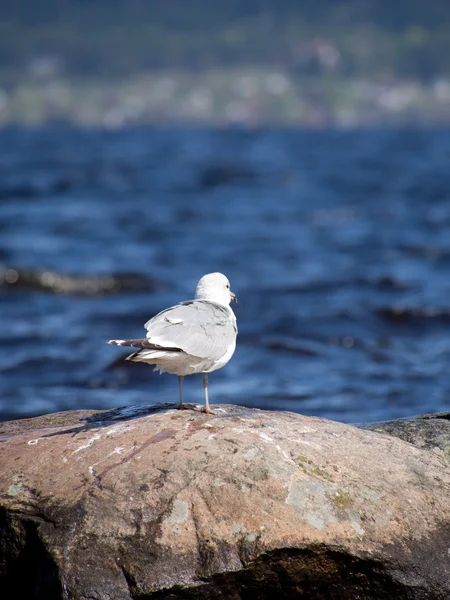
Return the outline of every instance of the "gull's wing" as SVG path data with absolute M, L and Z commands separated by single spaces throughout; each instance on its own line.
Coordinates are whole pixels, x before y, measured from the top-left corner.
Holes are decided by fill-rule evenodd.
M 231 309 L 204 300 L 192 300 L 167 309 L 156 315 L 145 324 L 147 331 L 147 338 L 149 342 L 163 348 L 179 349 L 186 353 L 197 357 L 218 360 L 226 353 L 235 342 L 237 332 L 236 321 Z

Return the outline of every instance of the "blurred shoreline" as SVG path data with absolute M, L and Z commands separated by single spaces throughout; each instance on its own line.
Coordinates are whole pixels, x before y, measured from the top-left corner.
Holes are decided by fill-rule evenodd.
M 127 77 L 108 79 L 92 76 L 71 76 L 44 70 L 40 68 L 27 73 L 13 85 L 0 87 L 0 128 L 12 125 L 37 126 L 52 123 L 65 123 L 85 127 L 102 127 L 114 129 L 132 125 L 187 122 L 211 125 L 238 124 L 249 126 L 263 124 L 298 125 L 317 128 L 332 126 L 347 128 L 376 125 L 450 125 L 450 78 L 436 78 L 428 83 L 391 77 L 381 80 L 353 78 L 345 79 L 331 72 L 313 76 L 297 75 L 289 71 L 272 67 L 220 68 L 198 71 L 171 69 L 149 71 Z

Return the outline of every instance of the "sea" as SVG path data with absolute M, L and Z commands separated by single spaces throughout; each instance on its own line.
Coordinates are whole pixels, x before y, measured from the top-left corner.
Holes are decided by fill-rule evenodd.
M 75 409 L 106 409 L 114 407 L 178 401 L 177 376 L 155 373 L 150 366 L 123 361 L 128 350 L 107 345 L 106 340 L 145 336 L 144 323 L 162 309 L 193 297 L 197 280 L 207 272 L 220 271 L 227 275 L 240 302 L 234 307 L 239 329 L 236 353 L 225 367 L 209 375 L 210 402 L 300 413 L 351 423 L 374 422 L 450 409 L 450 130 L 413 128 L 401 129 L 314 130 L 297 128 L 152 126 L 116 130 L 82 129 L 56 124 L 41 129 L 7 128 L 0 131 L 0 419 L 7 420 Z M 185 401 L 203 404 L 202 376 L 194 375 L 185 379 Z

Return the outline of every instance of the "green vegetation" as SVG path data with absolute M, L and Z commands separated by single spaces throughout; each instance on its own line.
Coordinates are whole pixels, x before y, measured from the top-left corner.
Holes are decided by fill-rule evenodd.
M 39 124 L 51 120 L 72 122 L 80 125 L 116 127 L 144 122 L 181 121 L 259 123 L 267 121 L 315 126 L 357 126 L 363 124 L 448 123 L 450 119 L 450 12 L 447 0 L 396 0 L 228 0 L 224 2 L 197 0 L 42 0 L 38 3 L 20 0 L 3 4 L 0 16 L 0 125 L 10 123 Z
M 328 481 L 332 481 L 332 477 L 323 469 L 319 467 L 314 465 L 313 461 L 302 455 L 297 458 L 296 462 L 297 462 L 298 466 L 306 473 L 315 475 L 317 477 L 324 479 Z
M 335 492 L 334 500 L 336 507 L 342 510 L 350 509 L 353 504 L 351 497 L 348 492 L 341 489 L 337 489 L 336 494 Z
M 181 68 L 197 70 L 220 67 L 280 65 L 299 74 L 311 75 L 330 68 L 343 77 L 391 76 L 423 79 L 438 75 L 450 75 L 450 13 L 448 0 L 396 0 L 276 0 L 228 0 L 224 3 L 205 0 L 44 0 L 33 4 L 27 0 L 18 0 L 2 4 L 0 21 L 0 59 L 3 80 L 10 78 L 36 55 L 49 54 L 58 56 L 69 74 L 120 76 L 141 70 Z

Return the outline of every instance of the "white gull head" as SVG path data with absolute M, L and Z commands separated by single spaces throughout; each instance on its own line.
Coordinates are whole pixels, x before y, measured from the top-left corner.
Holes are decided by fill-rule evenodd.
M 228 278 L 222 274 L 217 272 L 204 275 L 197 284 L 195 299 L 198 300 L 205 300 L 224 306 L 228 306 L 232 300 L 237 302 L 237 299 L 235 295 L 230 289 L 230 284 Z

